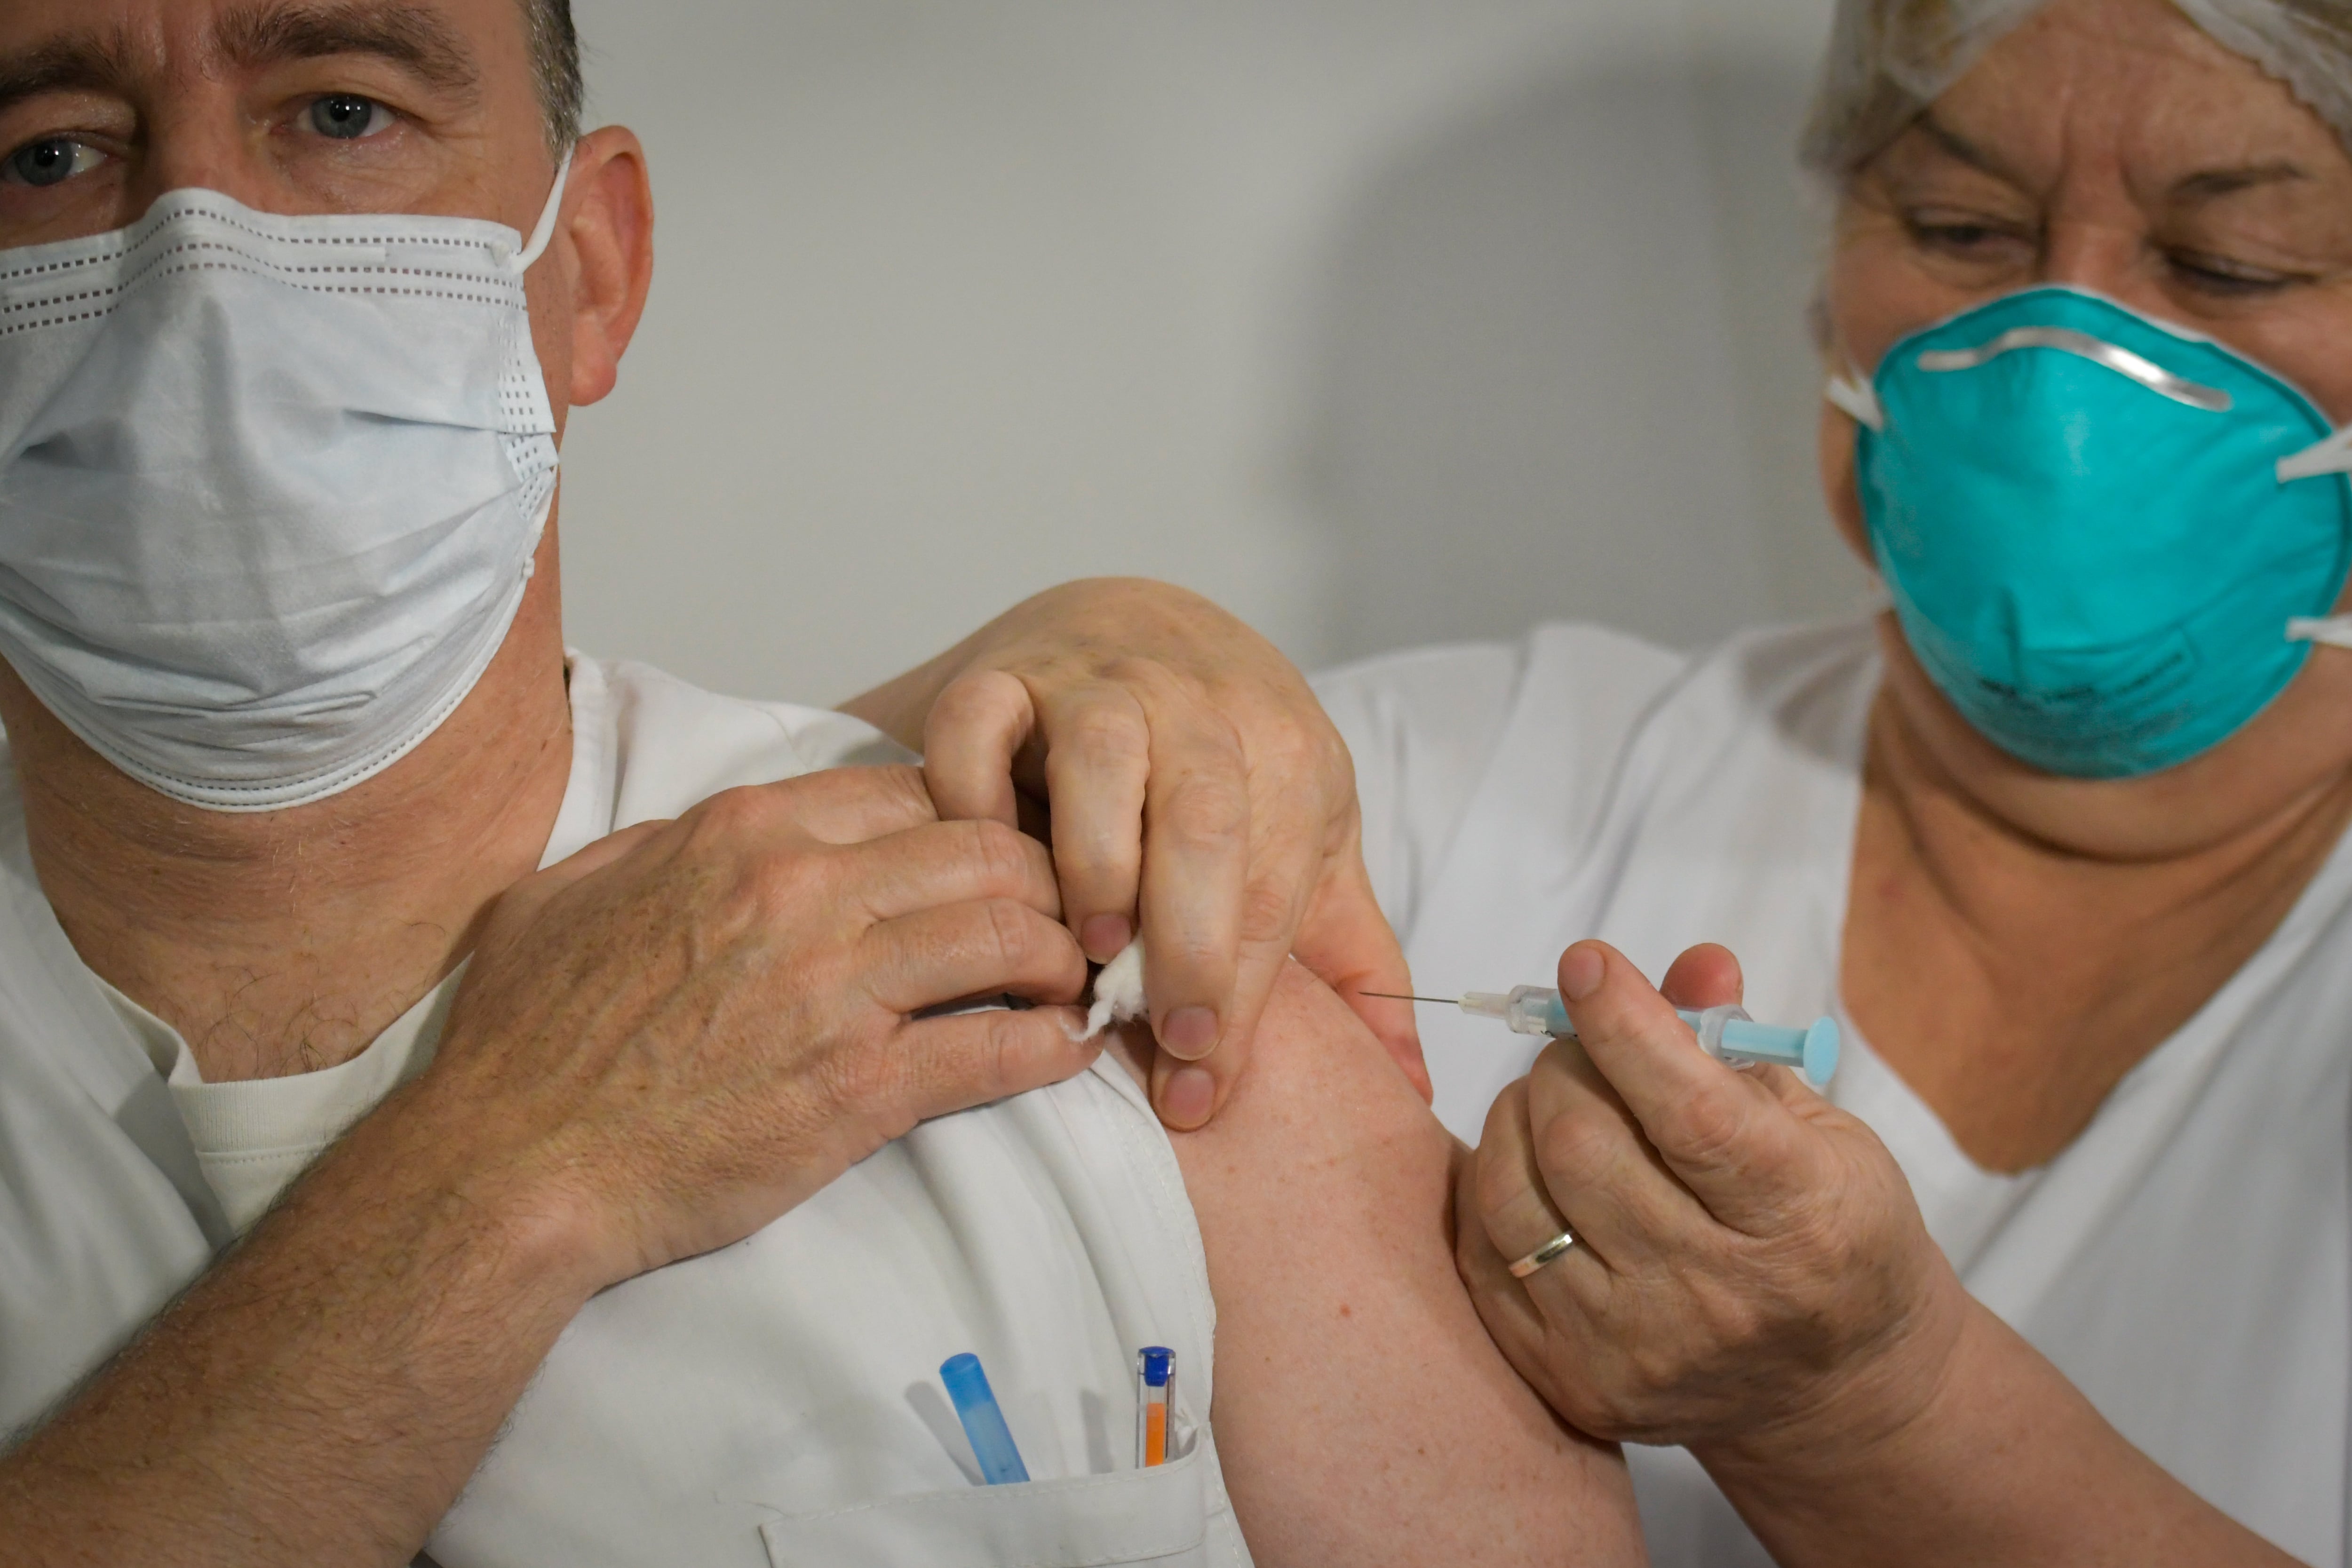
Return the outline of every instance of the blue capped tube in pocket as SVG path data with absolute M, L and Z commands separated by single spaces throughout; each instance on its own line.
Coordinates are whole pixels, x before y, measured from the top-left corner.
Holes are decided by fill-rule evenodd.
M 952 1356 L 940 1366 L 940 1376 L 974 1452 L 983 1479 L 990 1485 L 1026 1482 L 1030 1479 L 977 1355 L 967 1352 Z

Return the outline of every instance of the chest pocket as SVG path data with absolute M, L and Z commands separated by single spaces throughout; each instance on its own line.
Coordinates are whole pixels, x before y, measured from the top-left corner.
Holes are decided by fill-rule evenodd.
M 1205 1480 L 1201 1463 L 1204 1445 L 1165 1466 L 1062 1479 L 970 1488 L 899 1498 L 771 1521 L 761 1530 L 772 1568 L 893 1568 L 914 1563 L 931 1568 L 1087 1568 L 1136 1563 L 1206 1568 L 1208 1527 Z

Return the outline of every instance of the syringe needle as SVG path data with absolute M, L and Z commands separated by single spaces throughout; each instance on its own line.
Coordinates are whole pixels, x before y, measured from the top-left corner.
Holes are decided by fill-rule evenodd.
M 1398 994 L 1371 993 L 1360 991 L 1359 994 L 1366 996 L 1453 1006 L 1460 1006 L 1459 998 L 1440 998 Z

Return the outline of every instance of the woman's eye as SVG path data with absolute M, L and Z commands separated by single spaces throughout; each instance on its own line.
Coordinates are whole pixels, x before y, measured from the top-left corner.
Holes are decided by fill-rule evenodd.
M 2276 292 L 2295 282 L 2310 280 L 2293 275 L 2249 267 L 2213 257 L 2189 253 L 2175 253 L 2166 259 L 2176 275 L 2193 288 L 2209 294 L 2242 297 Z
M 2016 238 L 2008 231 L 1987 223 L 1962 221 L 1915 221 L 1909 226 L 1916 239 L 1922 244 L 1951 253 L 1980 253 L 1990 247 Z
M 0 173 L 6 182 L 38 188 L 56 186 L 100 164 L 106 155 L 86 143 L 68 136 L 53 136 L 25 144 L 7 155 Z
M 376 134 L 392 123 L 393 113 L 377 101 L 352 94 L 331 94 L 312 101 L 309 113 L 313 129 L 329 139 L 352 141 Z

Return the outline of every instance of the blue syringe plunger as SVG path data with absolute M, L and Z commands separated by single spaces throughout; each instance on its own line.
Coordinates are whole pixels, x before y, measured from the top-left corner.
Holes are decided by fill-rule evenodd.
M 1702 1047 L 1717 1058 L 1736 1064 L 1769 1063 L 1799 1068 L 1816 1087 L 1826 1083 L 1836 1068 L 1841 1037 L 1834 1019 L 1825 1015 L 1805 1027 L 1787 1027 L 1757 1023 L 1735 1005 L 1698 1010 L 1678 1009 L 1678 1016 L 1693 1028 Z M 1458 1004 L 1465 1013 L 1503 1020 L 1514 1032 L 1570 1039 L 1578 1037 L 1557 990 L 1522 985 L 1507 994 L 1472 992 L 1464 995 Z

